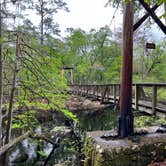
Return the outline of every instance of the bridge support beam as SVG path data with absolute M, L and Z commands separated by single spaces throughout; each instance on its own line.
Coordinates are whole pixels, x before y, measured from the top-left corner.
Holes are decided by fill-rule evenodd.
M 133 1 L 131 0 L 127 2 L 126 1 L 125 8 L 123 19 L 123 39 L 122 58 L 122 65 L 121 76 L 120 95 L 120 113 L 119 117 L 118 134 L 121 137 L 125 137 L 131 135 L 133 132 L 133 124 L 132 105 L 132 73 L 133 53 L 133 19 L 134 15 L 133 10 Z

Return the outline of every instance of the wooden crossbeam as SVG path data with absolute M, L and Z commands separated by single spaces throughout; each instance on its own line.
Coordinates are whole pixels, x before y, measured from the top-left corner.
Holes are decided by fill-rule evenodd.
M 147 12 L 141 19 L 140 17 L 140 20 L 135 23 L 133 27 L 133 31 L 137 30 L 138 28 L 139 27 L 140 27 L 143 22 L 151 15 Z M 155 4 L 151 9 L 153 11 L 155 11 L 160 5 L 159 4 Z
M 166 34 L 166 27 L 161 21 L 158 17 L 154 12 L 144 0 L 139 0 L 139 1 L 141 4 L 147 11 L 154 20 L 156 23 L 165 34 Z

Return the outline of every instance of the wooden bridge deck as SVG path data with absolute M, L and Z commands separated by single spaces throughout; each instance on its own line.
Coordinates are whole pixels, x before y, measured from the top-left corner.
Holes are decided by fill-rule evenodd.
M 158 91 L 165 91 L 166 94 L 166 83 L 134 83 L 133 86 L 133 94 L 132 105 L 133 109 L 146 112 L 153 115 L 165 117 L 166 119 L 166 99 L 162 100 L 159 98 Z M 74 84 L 76 85 L 71 85 L 72 94 L 73 93 L 84 96 L 95 98 L 101 101 L 102 102 L 110 102 L 116 104 L 118 103 L 120 90 L 120 84 L 114 84 L 94 85 L 85 85 Z

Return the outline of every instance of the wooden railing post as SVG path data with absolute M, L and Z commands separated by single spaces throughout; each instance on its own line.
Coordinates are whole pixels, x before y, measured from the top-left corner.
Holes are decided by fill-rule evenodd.
M 166 83 L 135 83 L 132 85 L 135 89 L 135 93 L 132 99 L 132 102 L 134 99 L 134 108 L 137 110 L 141 110 L 146 111 L 146 107 L 147 109 L 147 113 L 149 109 L 151 109 L 151 113 L 155 115 L 156 114 L 156 110 L 160 112 L 160 110 L 163 111 L 163 108 L 165 108 L 165 105 L 161 102 L 160 104 L 160 99 L 158 102 L 157 100 L 157 93 L 158 89 L 156 88 L 166 88 Z M 70 87 L 70 91 L 68 92 L 71 92 L 77 95 L 87 96 L 91 96 L 98 100 L 98 98 L 102 101 L 108 101 L 113 102 L 119 104 L 120 99 L 119 94 L 120 84 L 107 84 L 103 85 L 95 84 L 97 85 L 76 84 L 72 84 L 74 85 L 69 85 Z M 152 95 L 151 100 L 151 102 L 149 102 L 149 98 L 145 94 L 144 88 L 151 88 Z M 111 100 L 108 99 L 112 98 L 111 99 Z
M 152 88 L 152 114 L 156 115 L 155 114 L 156 112 L 157 98 L 157 86 L 153 85 Z
M 75 91 L 76 96 L 78 93 L 78 88 L 76 85 L 74 87 Z
M 113 90 L 114 102 L 116 105 L 116 85 L 114 83 L 113 88 Z
M 84 85 L 84 96 L 86 96 L 87 90 L 87 86 Z
M 78 86 L 75 85 L 74 90 L 75 88 L 75 94 L 78 95 Z
M 96 86 L 94 84 L 93 89 L 93 96 L 95 97 Z
M 110 93 L 110 86 L 108 86 L 107 95 L 107 101 L 109 101 Z
M 90 90 L 89 91 L 90 97 L 92 97 L 93 91 L 93 85 L 90 85 Z
M 88 95 L 88 91 L 89 89 L 88 85 L 86 85 L 86 97 Z
M 97 84 L 96 89 L 96 100 L 98 97 L 98 88 L 99 88 Z
M 79 84 L 78 86 L 78 94 L 82 96 L 82 86 L 81 88 Z
M 103 88 L 102 93 L 102 97 L 101 95 L 102 99 L 102 101 L 103 103 L 106 99 L 106 95 L 108 90 L 108 86 L 106 85 L 104 86 L 102 86 L 102 90 Z
M 79 93 L 82 97 L 83 95 L 83 89 L 84 91 L 83 86 L 79 86 Z
M 102 90 L 100 85 L 99 84 L 98 94 L 99 98 L 100 98 L 102 94 Z
M 79 90 L 80 88 L 80 92 L 79 95 L 80 93 L 82 97 L 84 92 L 84 88 L 85 87 L 81 86 L 80 86 Z
M 138 106 L 139 98 L 139 85 L 135 85 L 135 109 L 138 110 Z
M 72 91 L 74 91 L 74 94 L 77 95 L 77 87 L 75 85 L 72 87 Z

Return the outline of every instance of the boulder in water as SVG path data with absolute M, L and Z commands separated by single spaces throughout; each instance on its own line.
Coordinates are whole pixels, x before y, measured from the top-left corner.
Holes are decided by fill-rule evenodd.
M 27 161 L 28 157 L 28 156 L 29 155 L 24 152 L 20 153 L 19 153 L 15 160 L 14 159 L 13 163 L 21 163 Z

